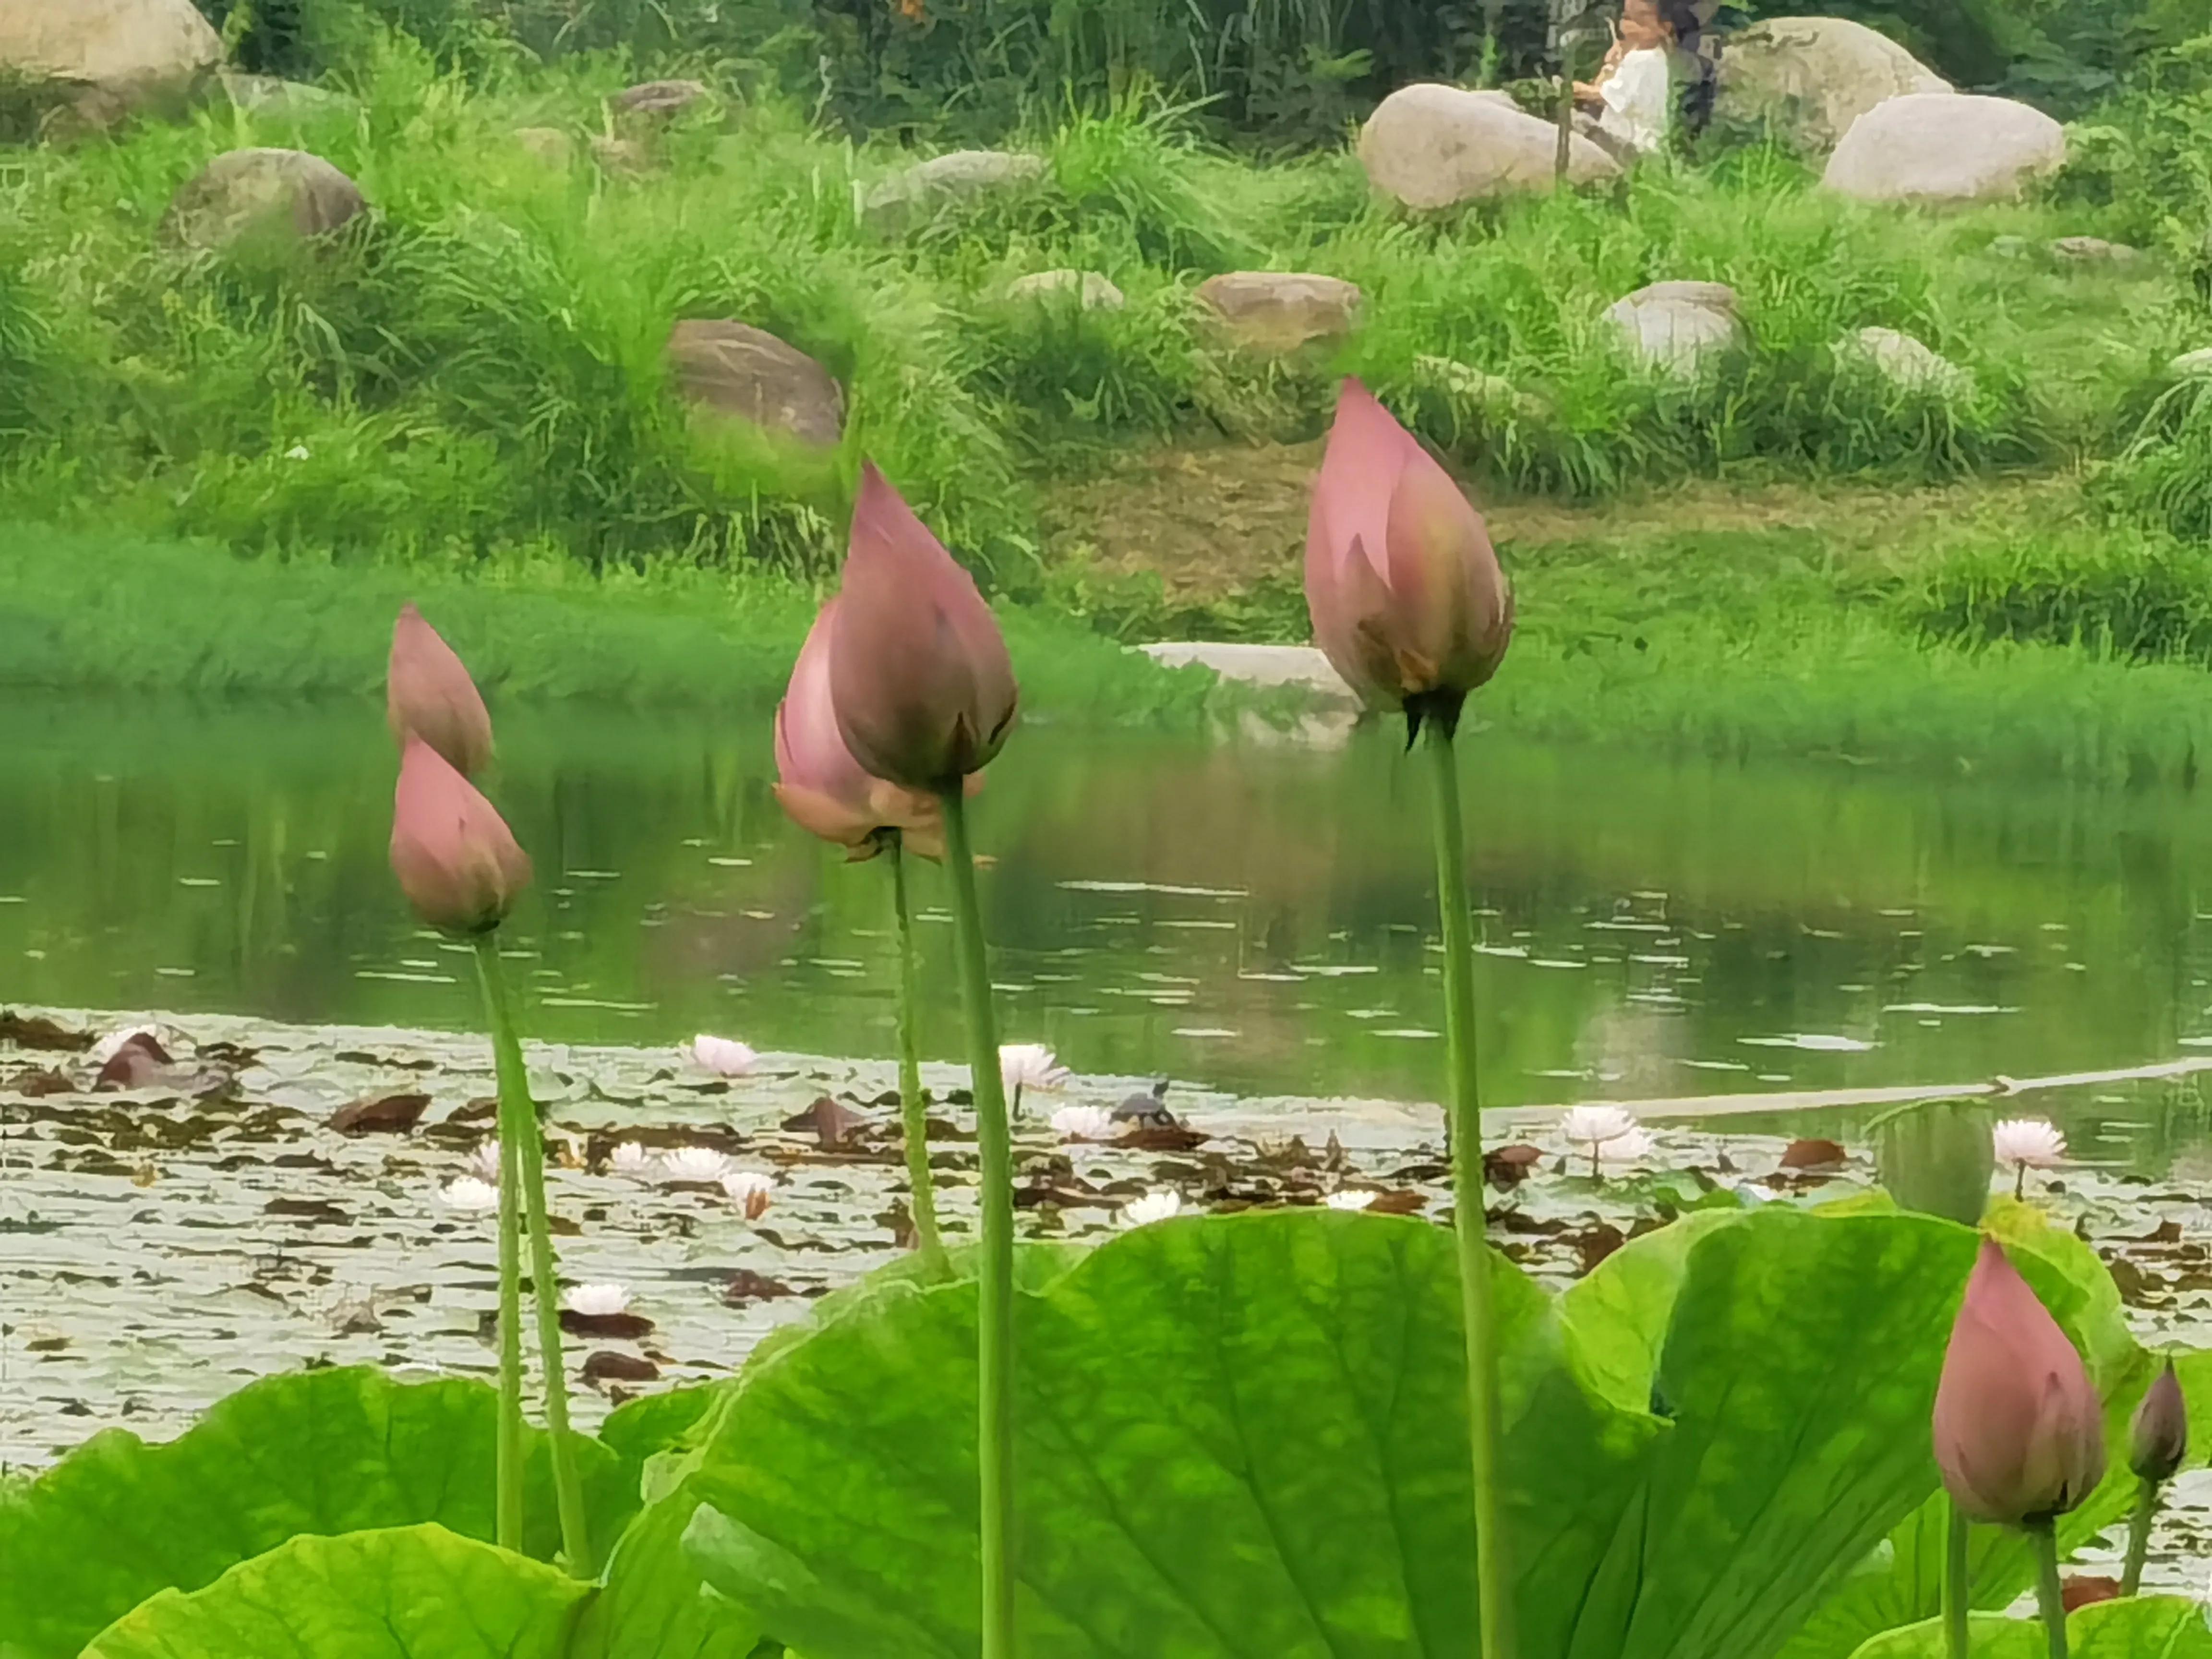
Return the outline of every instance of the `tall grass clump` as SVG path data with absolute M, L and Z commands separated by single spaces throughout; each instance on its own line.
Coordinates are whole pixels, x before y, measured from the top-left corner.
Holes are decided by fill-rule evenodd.
M 2157 396 L 2118 459 L 2100 471 L 2093 486 L 2097 495 L 2122 514 L 2172 536 L 2202 544 L 2212 544 L 2212 378 L 2199 376 L 2171 386 Z

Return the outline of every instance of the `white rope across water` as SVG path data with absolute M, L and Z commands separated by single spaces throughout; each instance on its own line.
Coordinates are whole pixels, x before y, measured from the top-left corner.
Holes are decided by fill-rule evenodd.
M 1971 1082 L 1781 1092 L 1722 1094 L 1635 1100 L 1607 1100 L 1500 1109 L 1497 1115 L 1516 1119 L 1555 1117 L 1579 1104 L 1612 1105 L 1648 1118 L 1699 1118 L 1893 1104 L 1943 1099 L 2006 1098 L 2067 1088 L 2181 1077 L 2212 1071 L 2212 1055 L 2184 1057 L 2130 1067 L 2017 1079 L 2003 1075 Z

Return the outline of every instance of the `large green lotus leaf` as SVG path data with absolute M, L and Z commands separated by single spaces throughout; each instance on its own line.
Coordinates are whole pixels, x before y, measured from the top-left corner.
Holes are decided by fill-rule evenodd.
M 696 1491 L 679 1479 L 670 1496 L 648 1506 L 636 1517 L 617 1547 L 607 1571 L 605 1588 L 582 1615 L 568 1659 L 747 1659 L 759 1644 L 760 1626 L 748 1612 L 707 1590 L 683 1543 L 686 1524 L 702 1500 Z
M 83 1659 L 566 1659 L 574 1614 L 591 1589 L 554 1569 L 430 1525 L 328 1536 L 303 1535 L 234 1567 L 197 1591 L 164 1590 L 108 1627 L 83 1650 Z
M 1603 1398 L 1626 1409 L 1645 1411 L 1692 1248 L 1710 1232 L 1742 1222 L 1748 1212 L 1711 1211 L 1694 1213 L 1628 1242 L 1559 1297 L 1559 1317 L 1586 1381 Z
M 292 1373 L 257 1382 L 220 1402 L 179 1439 L 155 1446 L 114 1430 L 94 1437 L 31 1483 L 0 1495 L 0 1659 L 73 1659 L 93 1633 L 165 1587 L 195 1589 L 291 1537 L 434 1522 L 467 1537 L 492 1537 L 496 1390 L 461 1379 L 398 1384 L 370 1367 Z M 605 1447 L 575 1437 L 596 1537 L 605 1549 L 636 1507 L 637 1470 Z M 550 1559 L 560 1542 L 545 1437 L 532 1431 L 527 1474 L 528 1553 Z
M 2137 1486 L 2120 1450 L 2127 1444 L 2128 1422 L 2155 1371 L 2152 1360 L 2125 1334 L 2118 1295 L 2105 1266 L 2088 1245 L 2027 1206 L 2006 1199 L 1992 1208 L 1987 1224 L 2006 1240 L 2020 1268 L 2091 1360 L 2105 1395 L 2108 1462 L 2107 1478 L 2083 1504 L 2059 1523 L 2062 1549 L 2076 1549 L 2129 1512 Z M 1855 1577 L 1818 1608 L 1784 1650 L 1785 1659 L 1847 1659 L 1862 1644 L 1882 1631 L 1932 1618 L 1939 1610 L 1948 1511 L 1947 1499 L 1938 1491 L 1891 1534 L 1892 1561 L 1884 1571 Z M 2032 1586 L 2035 1566 L 2025 1539 L 2004 1528 L 1973 1528 L 1970 1572 L 1976 1606 L 2003 1608 Z M 2212 1422 L 2212 1352 L 2182 1356 L 2178 1368 L 2191 1400 L 2192 1422 Z M 2212 1452 L 2212 1437 L 2198 1436 L 2192 1445 L 2191 1463 L 2199 1464 Z
M 2070 1659 L 2212 1659 L 2212 1633 L 2202 1603 L 2179 1597 L 2152 1596 L 2096 1603 L 2074 1613 L 2066 1622 Z M 1974 1659 L 2047 1659 L 2047 1637 L 2039 1621 L 1977 1613 L 1971 1623 L 1969 1650 Z M 1881 1633 L 1858 1649 L 1851 1659 L 1948 1659 L 1942 1621 L 1931 1620 Z
M 1165 1224 L 1123 1237 L 1019 1306 L 1022 1624 L 1033 1659 L 1418 1655 L 1460 1651 L 1471 1627 L 1469 1507 L 1455 1263 L 1449 1235 L 1418 1223 L 1370 1217 L 1279 1213 Z M 1693 1241 L 1679 1283 L 1656 1381 L 1672 1424 L 1595 1396 L 1547 1298 L 1508 1267 L 1493 1270 L 1506 1371 L 1506 1501 L 1517 1555 L 1522 1653 L 1528 1659 L 1748 1659 L 1773 1651 L 1814 1596 L 1873 1547 L 1934 1482 L 1923 1441 L 1948 1310 L 1972 1258 L 1972 1235 L 1949 1224 L 1894 1216 L 1829 1221 L 1795 1213 L 1752 1216 Z M 707 1503 L 690 1534 L 711 1580 L 811 1659 L 971 1655 L 977 1650 L 972 1290 L 891 1287 L 754 1374 L 732 1403 L 691 1479 Z
M 631 1400 L 611 1412 L 599 1426 L 599 1438 L 626 1460 L 641 1467 L 647 1459 L 678 1445 L 712 1409 L 729 1383 L 715 1382 L 680 1387 Z

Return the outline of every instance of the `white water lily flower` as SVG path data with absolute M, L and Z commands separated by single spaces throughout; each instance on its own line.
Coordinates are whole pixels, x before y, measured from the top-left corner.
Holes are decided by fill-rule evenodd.
M 743 1042 L 705 1034 L 696 1035 L 690 1050 L 690 1056 L 700 1066 L 718 1075 L 732 1077 L 749 1075 L 757 1066 L 758 1057 L 755 1050 Z
M 1062 1139 L 1073 1141 L 1109 1142 L 1117 1139 L 1121 1127 L 1108 1109 L 1094 1105 L 1080 1105 L 1060 1109 L 1051 1115 L 1050 1126 Z
M 620 1315 L 627 1310 L 629 1299 L 628 1291 L 618 1283 L 582 1284 L 572 1287 L 564 1299 L 565 1305 L 570 1311 L 590 1317 L 602 1317 Z
M 1573 1108 L 1565 1114 L 1559 1125 L 1562 1136 L 1571 1144 L 1584 1147 L 1595 1146 L 1626 1136 L 1637 1131 L 1639 1124 L 1634 1115 L 1620 1107 L 1607 1105 L 1583 1105 Z
M 472 1153 L 468 1162 L 468 1170 L 472 1176 L 488 1183 L 496 1184 L 500 1178 L 500 1143 L 495 1139 L 483 1143 Z
M 1150 1192 L 1126 1204 L 1120 1213 L 1123 1225 L 1134 1228 L 1175 1218 L 1182 1212 L 1182 1201 L 1179 1194 L 1173 1190 L 1161 1189 Z
M 999 1051 L 1003 1086 L 1010 1097 L 1023 1090 L 1055 1091 L 1063 1086 L 1070 1076 L 1067 1069 L 1059 1065 L 1053 1051 L 1041 1044 L 1002 1045 Z
M 610 1167 L 616 1173 L 632 1176 L 641 1176 L 649 1172 L 655 1163 L 654 1158 L 638 1142 L 619 1144 L 611 1155 Z
M 2063 1133 L 2045 1120 L 2021 1119 L 1998 1121 L 1993 1128 L 1993 1151 L 1997 1164 L 2010 1168 L 2054 1168 L 2066 1158 L 2066 1140 Z
M 757 1221 L 769 1208 L 775 1183 L 771 1177 L 754 1171 L 732 1171 L 720 1176 L 720 1184 L 726 1195 L 740 1208 L 748 1221 Z
M 1364 1211 L 1374 1203 L 1377 1194 L 1370 1190 L 1344 1189 L 1328 1194 L 1324 1200 L 1325 1206 L 1333 1210 L 1348 1212 Z
M 499 1188 L 495 1185 L 472 1176 L 462 1176 L 447 1183 L 441 1189 L 441 1200 L 450 1208 L 467 1212 L 495 1211 L 500 1204 Z
M 666 1179 L 688 1182 L 713 1182 L 723 1180 L 733 1168 L 731 1159 L 721 1152 L 706 1147 L 684 1146 L 665 1153 L 660 1162 Z

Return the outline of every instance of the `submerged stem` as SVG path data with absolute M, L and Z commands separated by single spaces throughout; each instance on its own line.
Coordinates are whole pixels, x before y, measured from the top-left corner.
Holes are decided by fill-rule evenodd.
M 2047 1518 L 2027 1525 L 2036 1555 L 2039 1572 L 2037 1589 L 2039 1607 L 2046 1635 L 2049 1659 L 2068 1659 L 2068 1644 L 2063 1583 L 2053 1521 Z
M 524 1520 L 520 1265 L 520 1180 L 515 1141 L 499 1123 L 499 1200 L 496 1223 L 499 1289 L 497 1340 L 499 1409 L 495 1431 L 495 1540 L 501 1549 L 521 1552 Z
M 532 1097 L 494 935 L 488 933 L 477 939 L 476 955 L 493 1037 L 497 1077 L 503 1190 L 512 1168 L 520 1188 L 532 1255 L 531 1268 L 556 1502 L 567 1568 L 576 1577 L 595 1577 L 580 1480 L 569 1431 L 559 1318 L 559 1290 L 544 1194 L 543 1139 L 538 1115 Z
M 915 1231 L 926 1267 L 933 1277 L 942 1276 L 945 1262 L 935 1203 L 927 1142 L 927 1107 L 921 1086 L 919 1057 L 919 969 L 912 929 L 911 909 L 902 841 L 895 833 L 887 837 L 885 854 L 891 868 L 899 945 L 900 986 L 900 1094 Z
M 2122 1594 L 2130 1597 L 2137 1595 L 2147 1558 L 2149 1535 L 2159 1506 L 2161 1489 L 2159 1481 L 2142 1480 L 2136 1506 L 2132 1513 L 2122 1585 Z
M 982 1591 L 981 1659 L 1014 1659 L 1015 1610 L 1012 1552 L 1015 1528 L 1013 1450 L 1013 1215 L 1010 1133 L 963 789 L 957 781 L 942 793 L 959 977 L 966 1017 L 981 1167 L 981 1237 L 978 1266 L 979 1463 Z
M 1428 725 L 1449 1071 L 1449 1113 L 1456 1236 L 1465 1333 L 1474 1498 L 1480 1654 L 1484 1659 L 1510 1659 L 1512 1650 L 1510 1564 L 1501 1526 L 1498 1486 L 1499 1424 L 1496 1347 L 1492 1323 L 1476 1056 L 1471 921 L 1452 721 L 1433 719 Z
M 1970 1636 L 1971 1584 L 1970 1563 L 1971 1522 L 1954 1503 L 1949 1504 L 1945 1567 L 1942 1587 L 1942 1604 L 1945 1630 L 1947 1659 L 1968 1659 Z

